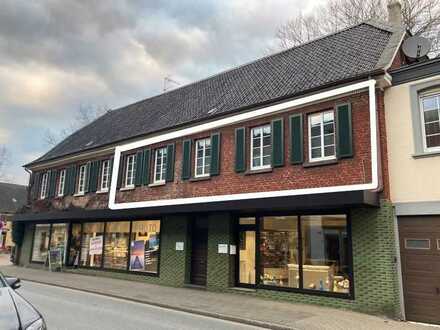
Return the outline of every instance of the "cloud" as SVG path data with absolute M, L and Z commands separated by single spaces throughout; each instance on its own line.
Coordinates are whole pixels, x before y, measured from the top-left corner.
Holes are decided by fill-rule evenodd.
M 115 108 L 162 92 L 164 77 L 169 75 L 182 84 L 197 80 L 252 60 L 265 54 L 268 47 L 273 44 L 276 28 L 297 12 L 310 10 L 312 4 L 299 0 L 218 0 L 106 1 L 56 1 L 3 0 L 0 12 L 0 143 L 6 144 L 13 154 L 10 175 L 18 182 L 23 182 L 24 173 L 20 166 L 29 160 L 30 155 L 35 158 L 49 149 L 42 140 L 46 129 L 56 130 L 68 127 L 81 103 Z

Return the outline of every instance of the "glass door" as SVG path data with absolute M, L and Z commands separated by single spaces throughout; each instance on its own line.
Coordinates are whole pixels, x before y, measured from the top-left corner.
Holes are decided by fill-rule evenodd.
M 239 218 L 238 235 L 238 254 L 237 267 L 238 271 L 237 282 L 238 286 L 253 287 L 256 283 L 256 231 L 255 218 Z

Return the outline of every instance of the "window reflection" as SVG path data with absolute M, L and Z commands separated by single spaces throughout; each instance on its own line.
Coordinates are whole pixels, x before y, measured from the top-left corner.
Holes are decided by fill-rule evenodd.
M 63 256 L 63 263 L 64 263 L 66 251 L 67 241 L 67 224 L 63 223 L 61 224 L 53 224 L 52 227 L 50 243 L 50 248 L 51 250 L 56 249 L 60 249 L 61 251 L 61 256 Z
M 303 285 L 305 289 L 324 291 L 348 293 L 350 285 L 349 278 L 348 248 L 347 233 L 347 221 L 345 215 L 326 215 L 324 216 L 307 216 L 301 217 L 302 242 L 303 260 Z
M 260 254 L 261 284 L 283 287 L 299 288 L 298 259 L 298 253 L 297 249 L 298 243 L 297 216 L 285 216 L 283 217 L 264 217 L 261 222 L 260 241 Z
M 127 266 L 128 258 L 128 246 L 129 242 L 130 222 L 127 221 L 123 222 L 106 222 L 106 230 L 104 242 L 105 242 L 104 249 L 104 268 L 115 269 L 121 269 L 126 270 Z
M 41 262 L 45 262 L 47 258 L 48 248 L 49 244 L 50 224 L 37 224 L 35 227 L 32 255 L 32 261 Z
M 81 259 L 80 266 L 96 267 L 100 267 L 102 260 L 103 235 L 104 231 L 104 223 L 103 222 L 99 223 L 84 223 L 83 228 L 83 233 L 81 245 Z
M 69 256 L 68 265 L 71 266 L 78 266 L 79 264 L 79 255 L 81 247 L 81 224 L 79 223 L 73 223 L 72 225 L 70 243 Z

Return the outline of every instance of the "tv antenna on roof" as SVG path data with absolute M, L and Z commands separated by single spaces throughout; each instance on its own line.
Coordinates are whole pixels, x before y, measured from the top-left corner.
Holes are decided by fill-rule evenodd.
M 173 87 L 169 85 L 173 84 L 179 86 L 180 84 L 180 83 L 174 80 L 169 76 L 165 76 L 164 79 L 163 92 L 165 92 L 172 88 Z

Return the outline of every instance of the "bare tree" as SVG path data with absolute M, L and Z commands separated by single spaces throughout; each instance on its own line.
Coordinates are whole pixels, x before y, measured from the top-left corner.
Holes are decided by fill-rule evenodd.
M 56 145 L 65 138 L 81 128 L 85 126 L 104 114 L 108 111 L 108 107 L 102 106 L 80 105 L 72 121 L 69 126 L 59 131 L 54 131 L 48 128 L 45 133 L 44 140 L 47 145 L 52 147 Z
M 276 37 L 278 41 L 279 48 L 286 49 L 317 38 L 323 35 L 331 33 L 367 20 L 373 19 L 383 21 L 387 21 L 387 5 L 389 0 L 331 0 L 323 7 L 319 8 L 313 13 L 306 15 L 300 13 L 279 27 L 276 33 Z M 433 44 L 432 50 L 435 52 L 439 50 L 440 42 L 440 0 L 401 0 L 402 8 L 402 24 L 415 35 L 421 35 L 432 40 Z
M 4 171 L 9 161 L 9 157 L 10 157 L 8 149 L 3 145 L 0 145 L 0 180 L 5 180 L 6 176 L 5 172 Z

